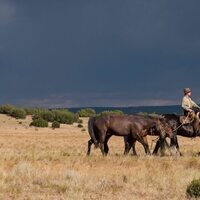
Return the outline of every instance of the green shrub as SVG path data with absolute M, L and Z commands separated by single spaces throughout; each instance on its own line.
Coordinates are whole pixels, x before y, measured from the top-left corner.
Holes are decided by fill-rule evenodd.
M 110 111 L 104 111 L 99 114 L 103 115 L 123 115 L 124 114 L 123 111 L 119 110 L 114 110 Z
M 48 122 L 46 120 L 42 119 L 37 119 L 33 120 L 30 124 L 30 126 L 41 127 L 48 127 Z
M 25 119 L 26 117 L 26 113 L 24 109 L 19 108 L 15 108 L 15 110 L 14 108 L 11 114 L 11 116 L 17 119 Z
M 78 116 L 73 113 L 68 111 L 69 110 L 54 110 L 53 112 L 55 116 L 54 120 L 60 122 L 58 123 L 67 124 L 73 124 L 73 123 L 78 121 Z
M 8 105 L 4 105 L 0 106 L 0 113 L 2 114 L 6 114 L 11 115 L 14 109 L 16 109 L 16 107 L 12 105 L 6 104 Z
M 78 124 L 78 128 L 83 128 L 83 125 L 82 124 Z
M 187 187 L 187 191 L 186 189 L 187 195 L 188 195 L 193 198 L 194 197 L 195 198 L 199 198 L 200 196 L 200 179 L 196 179 L 198 180 L 193 180 Z
M 42 119 L 43 119 L 49 122 L 53 122 L 55 118 L 55 116 L 53 112 L 51 111 L 45 111 L 41 113 L 41 115 Z
M 91 117 L 96 115 L 96 111 L 95 110 L 90 108 L 85 108 L 87 109 L 82 109 L 78 111 L 79 118 L 80 117 Z
M 52 128 L 60 128 L 60 123 L 56 121 L 55 120 L 52 124 Z

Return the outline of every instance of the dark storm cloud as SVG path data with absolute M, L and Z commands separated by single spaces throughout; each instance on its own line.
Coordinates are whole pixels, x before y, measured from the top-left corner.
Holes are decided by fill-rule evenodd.
M 200 2 L 196 0 L 188 1 L 149 1 L 145 0 L 127 1 L 112 0 L 108 1 L 61 1 L 21 1 L 9 1 L 1 0 L 0 5 L 0 67 L 1 71 L 0 88 L 0 103 L 13 103 L 22 105 L 45 106 L 51 107 L 56 106 L 92 106 L 149 105 L 178 104 L 182 94 L 182 88 L 186 86 L 192 87 L 197 101 L 199 100 L 198 87 L 200 70 L 199 66 L 200 62 L 199 50 L 200 46 L 200 30 L 199 26 L 200 18 L 199 8 Z

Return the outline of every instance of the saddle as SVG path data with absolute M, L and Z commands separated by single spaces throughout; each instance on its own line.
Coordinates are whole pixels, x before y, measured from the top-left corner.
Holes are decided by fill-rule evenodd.
M 199 115 L 200 113 L 199 112 L 195 114 L 196 113 L 191 112 L 193 113 L 189 113 L 188 116 L 180 116 L 179 119 L 180 123 L 184 125 L 190 124 L 192 121 L 193 123 L 193 121 L 196 116 L 199 120 Z

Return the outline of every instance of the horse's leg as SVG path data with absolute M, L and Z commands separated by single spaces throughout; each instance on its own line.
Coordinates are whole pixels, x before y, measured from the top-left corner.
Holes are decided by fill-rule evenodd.
M 105 156 L 106 155 L 104 147 L 106 136 L 106 131 L 101 131 L 100 133 L 100 137 L 99 146 L 103 156 Z
M 104 145 L 104 149 L 105 155 L 107 155 L 109 151 L 108 142 L 111 136 L 112 135 L 107 135 L 105 139 Z
M 132 142 L 129 136 L 124 136 L 124 143 L 125 147 L 124 151 L 124 155 L 127 155 L 128 154 L 130 150 L 132 145 L 131 144 Z
M 136 140 L 142 144 L 145 150 L 145 152 L 147 155 L 151 155 L 151 154 L 148 143 L 147 138 L 146 136 L 141 137 L 140 135 L 137 135 Z
M 146 135 L 144 138 L 143 136 L 144 143 L 145 151 L 147 155 L 151 155 L 151 154 L 148 143 Z
M 153 151 L 153 155 L 158 155 L 158 151 L 160 147 L 160 137 L 159 139 L 156 143 L 156 145 Z
M 159 141 L 160 140 L 161 156 L 163 156 L 165 155 L 165 136 L 164 138 L 161 134 Z
M 132 144 L 133 156 L 137 156 L 136 149 L 135 148 L 136 140 L 134 138 Z
M 89 156 L 91 152 L 91 147 L 93 143 L 93 140 L 91 138 L 88 142 L 88 148 L 87 155 Z
M 172 137 L 171 140 L 170 148 L 175 149 L 176 149 L 176 152 L 180 155 L 182 155 L 182 153 L 180 152 L 178 140 L 177 135 L 174 135 L 173 139 Z

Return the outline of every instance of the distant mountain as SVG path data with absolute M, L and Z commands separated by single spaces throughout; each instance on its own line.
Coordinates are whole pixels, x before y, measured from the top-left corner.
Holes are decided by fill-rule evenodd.
M 182 113 L 182 109 L 180 105 L 176 105 L 172 106 L 149 106 L 131 107 L 89 107 L 93 109 L 98 113 L 99 113 L 103 111 L 116 110 L 120 110 L 127 114 L 134 114 L 142 112 L 143 113 L 151 113 L 164 114 L 173 113 L 180 114 Z M 71 112 L 76 112 L 80 110 L 80 109 L 84 109 L 84 107 L 79 107 L 75 108 L 70 108 L 67 110 L 73 111 Z

